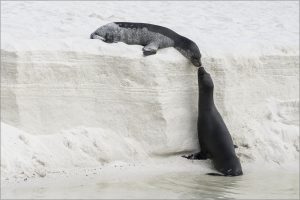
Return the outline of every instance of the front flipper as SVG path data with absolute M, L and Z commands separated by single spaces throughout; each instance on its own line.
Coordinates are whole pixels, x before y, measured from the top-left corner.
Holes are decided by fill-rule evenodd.
M 193 154 L 187 155 L 183 155 L 182 157 L 193 160 L 205 160 L 211 157 L 209 153 L 201 151 L 202 152 L 200 152 Z
M 103 39 L 101 40 L 107 43 L 113 43 L 114 42 L 114 38 L 112 34 L 106 33 Z
M 144 56 L 148 56 L 151 55 L 156 54 L 156 53 L 158 49 L 158 45 L 154 43 L 151 43 L 143 47 L 143 54 Z

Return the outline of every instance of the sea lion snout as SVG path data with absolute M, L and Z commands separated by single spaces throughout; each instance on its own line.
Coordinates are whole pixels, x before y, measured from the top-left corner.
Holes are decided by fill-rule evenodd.
M 201 60 L 197 58 L 192 58 L 191 61 L 193 65 L 197 67 L 201 67 L 202 65 Z
M 199 67 L 198 71 L 198 75 L 201 76 L 202 76 L 207 73 L 204 68 L 205 67 Z
M 96 34 L 92 33 L 90 36 L 90 39 L 94 39 L 94 35 Z
M 199 88 L 202 88 L 200 89 L 204 91 L 202 92 L 209 92 L 213 90 L 214 86 L 212 79 L 210 75 L 210 74 L 205 71 L 204 67 L 199 67 L 198 72 L 198 82 Z
M 105 41 L 105 38 L 100 36 L 96 33 L 92 33 L 90 36 L 90 39 L 98 39 L 104 41 Z
M 192 64 L 197 67 L 201 67 L 202 65 L 201 61 L 197 60 L 192 60 Z

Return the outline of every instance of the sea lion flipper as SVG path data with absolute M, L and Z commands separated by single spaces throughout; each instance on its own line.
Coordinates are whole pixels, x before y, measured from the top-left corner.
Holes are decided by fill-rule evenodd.
M 103 41 L 107 43 L 113 43 L 114 41 L 113 35 L 108 33 L 107 32 L 102 40 Z
M 158 49 L 158 45 L 155 43 L 149 43 L 149 44 L 143 47 L 143 55 L 146 56 L 156 54 L 156 53 Z
M 193 160 L 205 160 L 209 158 L 211 156 L 206 152 L 202 151 L 194 154 L 187 155 L 183 155 L 182 157 Z

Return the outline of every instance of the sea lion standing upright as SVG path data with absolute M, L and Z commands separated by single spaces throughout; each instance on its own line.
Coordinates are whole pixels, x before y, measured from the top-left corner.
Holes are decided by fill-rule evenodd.
M 191 40 L 185 37 L 180 35 L 173 31 L 165 27 L 160 26 L 156 25 L 143 23 L 121 22 L 113 22 L 100 27 L 90 35 L 90 39 L 100 39 L 108 43 L 119 42 L 123 42 L 130 45 L 133 44 L 140 45 L 144 46 L 143 50 L 143 54 L 146 56 L 156 54 L 157 50 L 168 47 L 173 47 L 176 49 L 188 59 L 192 62 L 194 66 L 199 67 L 202 65 L 201 60 L 201 55 L 198 46 Z
M 197 124 L 198 136 L 201 151 L 199 153 L 188 155 L 190 156 L 183 156 L 189 159 L 205 159 L 209 158 L 212 159 L 215 168 L 225 176 L 238 176 L 243 174 L 241 165 L 238 157 L 236 156 L 235 149 L 231 136 L 225 124 L 214 103 L 213 94 L 214 85 L 210 74 L 205 71 L 203 67 L 199 67 L 198 72 L 199 97 L 198 108 L 198 120 Z M 217 174 L 211 173 L 208 175 L 215 175 Z

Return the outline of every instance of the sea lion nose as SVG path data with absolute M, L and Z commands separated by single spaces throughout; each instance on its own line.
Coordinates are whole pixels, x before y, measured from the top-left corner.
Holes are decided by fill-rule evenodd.
M 92 33 L 90 36 L 90 39 L 94 39 L 94 35 L 96 34 Z
M 199 67 L 198 71 L 198 75 L 203 75 L 207 72 L 204 70 L 204 67 Z

